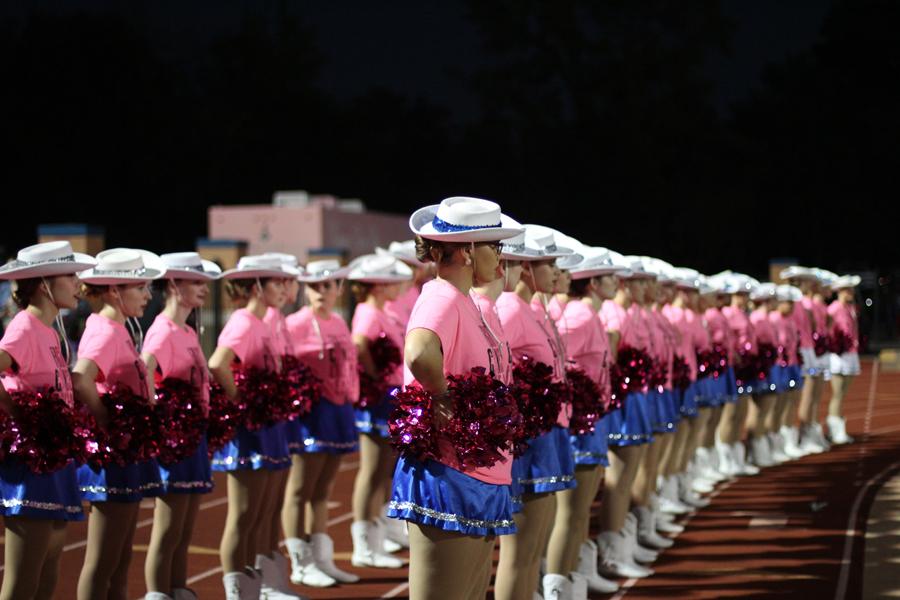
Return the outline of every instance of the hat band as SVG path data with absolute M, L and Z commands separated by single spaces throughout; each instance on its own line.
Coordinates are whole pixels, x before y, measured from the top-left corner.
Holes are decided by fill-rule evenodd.
M 445 233 L 452 232 L 458 232 L 501 227 L 501 223 L 490 225 L 458 225 L 447 222 L 435 216 L 432 221 L 432 225 L 437 232 Z
M 558 249 L 556 243 L 546 245 L 542 248 L 542 252 L 545 254 L 555 253 Z
M 201 273 L 206 273 L 206 272 L 202 264 L 200 265 L 194 265 L 172 266 L 168 267 L 169 269 L 174 270 L 187 270 L 196 272 Z
M 13 263 L 16 267 L 39 266 L 37 265 L 64 262 L 75 262 L 75 256 L 72 254 L 56 258 L 52 258 L 30 262 L 17 259 Z
M 526 247 L 524 243 L 519 244 L 502 244 L 501 251 L 507 253 L 526 254 Z
M 95 268 L 93 274 L 97 276 L 110 276 L 137 277 L 145 275 L 147 271 L 146 267 L 139 267 L 141 268 L 126 270 L 104 270 Z

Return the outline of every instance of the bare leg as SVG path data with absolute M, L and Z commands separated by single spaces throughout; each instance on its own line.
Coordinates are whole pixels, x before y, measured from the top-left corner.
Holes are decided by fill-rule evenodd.
M 51 521 L 53 528 L 50 537 L 50 542 L 47 555 L 44 561 L 40 576 L 40 583 L 37 592 L 34 596 L 35 600 L 52 600 L 59 573 L 59 563 L 65 542 L 67 523 L 64 521 Z
M 154 518 L 145 564 L 145 580 L 148 591 L 159 592 L 171 595 L 173 587 L 171 577 L 173 566 L 175 562 L 175 550 L 182 540 L 185 521 L 189 508 L 192 495 L 184 494 L 168 494 L 155 499 Z
M 553 517 L 555 506 L 555 497 L 551 494 L 524 494 L 522 512 L 515 515 L 517 534 L 501 537 L 500 556 L 495 584 L 495 596 L 496 600 L 530 598 L 536 589 L 540 559 L 544 549 L 544 536 L 547 523 Z
M 126 527 L 127 531 L 127 535 L 124 541 L 123 551 L 117 567 L 111 577 L 109 594 L 107 595 L 108 600 L 127 600 L 128 596 L 128 572 L 133 552 L 133 541 L 137 523 L 139 503 L 134 503 L 135 507 L 130 523 Z
M 832 395 L 829 402 L 828 411 L 828 416 L 843 417 L 843 401 L 854 377 L 852 376 L 832 375 L 831 385 L 832 389 Z
M 649 505 L 650 495 L 655 489 L 662 435 L 657 434 L 653 442 L 646 446 L 643 458 L 639 466 L 632 489 L 631 495 L 632 501 L 635 506 L 645 506 Z
M 191 540 L 194 526 L 199 509 L 201 496 L 197 494 L 191 494 L 184 520 L 184 526 L 182 530 L 182 537 L 175 549 L 173 562 L 171 570 L 171 584 L 172 588 L 183 588 L 187 587 L 187 570 L 189 550 Z
M 131 555 L 130 542 L 132 538 L 139 507 L 139 502 L 94 502 L 88 522 L 87 549 L 78 584 L 77 596 L 79 600 L 88 600 L 118 598 L 122 593 L 113 589 L 113 579 L 121 573 L 123 563 L 126 571 Z
M 557 507 L 547 552 L 547 573 L 567 574 L 576 569 L 579 550 L 586 537 L 591 505 L 596 494 L 602 467 L 598 465 L 582 465 L 576 467 L 575 474 L 577 487 L 557 493 Z
M 355 479 L 352 499 L 353 521 L 365 521 L 372 520 L 380 516 L 382 507 L 386 501 L 395 462 L 394 452 L 386 439 L 374 435 L 360 434 L 360 465 Z
M 49 556 L 57 521 L 37 519 L 26 517 L 15 516 L 5 517 L 4 568 L 2 586 L 0 590 L 0 600 L 14 600 L 20 598 L 31 598 L 35 596 L 42 582 L 42 573 Z
M 341 454 L 322 454 L 322 465 L 308 501 L 309 511 L 307 515 L 310 533 L 327 533 L 328 501 L 331 496 L 341 460 Z
M 242 572 L 245 567 L 253 565 L 256 542 L 256 536 L 253 528 L 257 521 L 263 504 L 265 485 L 268 474 L 262 470 L 239 470 L 227 473 L 228 509 L 220 547 L 220 556 L 224 573 Z
M 610 446 L 609 453 L 610 467 L 606 469 L 603 482 L 604 488 L 603 501 L 600 508 L 600 530 L 618 532 L 624 527 L 626 516 L 629 510 L 631 489 L 643 454 L 643 446 L 631 445 L 633 446 Z
M 481 575 L 485 564 L 490 562 L 495 538 L 471 537 L 409 522 L 409 531 L 411 559 L 409 572 L 410 600 L 466 600 L 470 598 L 483 598 L 487 590 L 487 583 Z M 476 581 L 482 590 L 473 589 Z

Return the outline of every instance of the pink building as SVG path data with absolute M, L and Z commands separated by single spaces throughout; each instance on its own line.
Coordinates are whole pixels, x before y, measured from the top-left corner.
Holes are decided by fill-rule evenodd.
M 310 196 L 304 192 L 277 192 L 271 205 L 224 205 L 210 206 L 208 214 L 208 230 L 210 240 L 246 240 L 248 255 L 272 251 L 294 254 L 304 265 L 311 255 L 341 256 L 346 260 L 374 251 L 375 246 L 386 246 L 390 241 L 410 239 L 412 235 L 408 226 L 408 215 L 390 214 L 367 210 L 359 200 L 339 200 L 331 196 Z

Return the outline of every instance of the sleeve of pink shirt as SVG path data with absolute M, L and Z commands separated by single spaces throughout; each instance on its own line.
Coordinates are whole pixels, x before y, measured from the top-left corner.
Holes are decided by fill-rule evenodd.
M 20 368 L 31 363 L 34 359 L 33 350 L 33 341 L 29 333 L 25 319 L 14 319 L 9 324 L 0 343 L 0 348 L 8 353 L 12 358 L 15 364 L 14 368 Z
M 78 358 L 91 360 L 99 369 L 98 381 L 103 381 L 111 370 L 115 362 L 115 355 L 114 344 L 110 343 L 110 339 L 106 338 L 101 333 L 99 329 L 87 328 L 78 346 Z
M 445 358 L 452 353 L 456 334 L 460 326 L 458 309 L 453 305 L 452 299 L 434 293 L 428 300 L 427 305 L 421 303 L 416 306 L 408 324 L 407 331 L 411 331 L 418 328 L 430 330 L 439 337 Z
M 167 337 L 163 328 L 154 324 L 148 331 L 143 343 L 142 352 L 153 355 L 158 365 L 158 370 L 162 373 L 168 373 L 172 368 L 172 349 L 171 342 Z
M 235 312 L 228 321 L 219 336 L 217 342 L 218 346 L 228 348 L 232 350 L 242 363 L 250 350 L 252 331 L 251 324 L 242 313 Z
M 608 332 L 613 331 L 617 331 L 621 332 L 623 325 L 622 314 L 613 305 L 611 301 L 605 301 L 601 308 L 601 316 Z
M 376 339 L 382 331 L 382 327 L 374 310 L 367 306 L 360 304 L 357 307 L 352 320 L 352 335 L 361 335 L 371 340 Z

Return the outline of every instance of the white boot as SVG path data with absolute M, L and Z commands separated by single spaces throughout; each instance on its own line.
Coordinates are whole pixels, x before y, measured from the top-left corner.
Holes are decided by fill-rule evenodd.
M 637 506 L 632 511 L 638 519 L 638 533 L 637 538 L 639 543 L 644 546 L 653 549 L 665 549 L 670 547 L 675 543 L 670 539 L 666 538 L 659 535 L 656 530 L 656 521 L 652 511 L 649 507 L 643 506 Z
M 246 573 L 240 572 L 230 572 L 223 575 L 223 583 L 226 600 L 257 600 L 259 593 L 254 599 L 250 595 L 251 589 L 254 587 L 252 582 Z
M 335 579 L 319 569 L 315 562 L 311 544 L 299 538 L 288 538 L 286 542 L 292 567 L 290 579 L 292 583 L 305 585 L 313 587 L 329 587 L 338 583 Z
M 696 449 L 695 454 L 694 463 L 697 473 L 697 475 L 714 485 L 725 480 L 727 478 L 719 472 L 716 467 L 718 461 L 716 452 L 701 446 Z
M 173 591 L 173 600 L 198 600 L 197 595 L 191 589 L 185 588 L 174 588 Z
M 833 444 L 840 445 L 851 443 L 853 442 L 853 438 L 846 433 L 846 420 L 842 417 L 829 415 L 826 419 L 829 432 L 829 436 Z
M 830 450 L 830 444 L 824 435 L 824 431 L 821 423 L 817 422 L 813 426 L 813 433 L 818 444 L 822 446 L 826 452 L 827 451 Z
M 760 436 L 755 436 L 750 439 L 751 453 L 751 459 L 754 465 L 761 468 L 766 468 L 774 465 L 771 455 L 768 438 L 764 435 Z
M 663 479 L 659 501 L 660 510 L 665 513 L 675 515 L 681 515 L 689 513 L 691 508 L 680 501 L 678 497 L 678 483 L 675 475 L 671 475 Z
M 654 511 L 655 524 L 656 530 L 662 533 L 678 534 L 684 532 L 684 527 L 674 522 L 674 517 L 670 514 L 665 513 L 662 510 Z
M 543 576 L 542 580 L 543 596 L 544 600 L 572 600 L 572 583 L 568 578 L 562 575 L 549 573 Z
M 790 460 L 784 449 L 785 441 L 780 432 L 770 432 L 768 435 L 769 443 L 771 450 L 771 458 L 775 464 L 782 464 Z
M 802 426 L 800 433 L 800 449 L 805 455 L 812 454 L 819 454 L 825 451 L 827 449 L 818 441 L 815 428 L 813 425 L 809 424 Z
M 588 600 L 588 586 L 586 578 L 578 572 L 570 572 L 569 577 L 571 584 L 571 596 L 573 600 Z
M 739 475 L 746 475 L 750 476 L 758 474 L 760 469 L 757 467 L 746 462 L 746 447 L 742 441 L 737 441 L 732 446 L 732 452 L 737 470 Z
M 161 592 L 147 592 L 144 597 L 144 600 L 173 600 L 173 598 Z
M 327 533 L 315 533 L 310 535 L 310 542 L 312 549 L 314 563 L 320 570 L 332 578 L 341 583 L 354 583 L 359 581 L 360 577 L 354 574 L 339 569 L 334 563 L 334 548 L 333 541 Z
M 620 578 L 642 578 L 651 575 L 653 571 L 634 562 L 625 535 L 621 532 L 606 531 L 601 533 L 596 540 L 600 557 L 599 571 L 606 576 Z
M 700 498 L 693 490 L 691 485 L 690 476 L 686 471 L 676 476 L 678 484 L 679 494 L 679 498 L 682 503 L 693 508 L 702 508 L 708 506 L 710 502 L 708 499 Z
M 362 567 L 393 568 L 391 569 L 402 568 L 404 564 L 402 560 L 386 554 L 381 550 L 383 544 L 380 529 L 375 521 L 357 521 L 351 524 L 351 532 L 353 543 L 353 552 L 351 562 L 353 566 Z
M 255 563 L 256 569 L 261 573 L 261 597 L 267 600 L 309 600 L 292 592 L 281 580 L 277 564 L 269 557 L 261 554 L 257 554 Z
M 718 458 L 718 464 L 719 472 L 724 476 L 730 478 L 735 476 L 738 474 L 738 470 L 733 453 L 733 447 L 720 441 L 719 442 L 718 437 L 715 445 Z
M 290 589 L 290 583 L 289 579 L 291 568 L 290 561 L 279 551 L 273 551 L 270 557 L 275 565 L 279 584 L 279 589 Z
M 387 513 L 389 504 L 385 504 L 382 513 L 381 521 L 384 525 L 385 539 L 385 547 L 387 548 L 390 543 L 392 546 L 397 546 L 401 549 L 409 548 L 408 528 L 408 524 L 406 520 L 387 517 Z
M 618 585 L 614 582 L 608 580 L 602 577 L 597 570 L 598 558 L 598 551 L 597 544 L 591 540 L 587 540 L 582 544 L 580 549 L 577 570 L 586 580 L 588 590 L 596 593 L 612 593 L 618 591 Z
M 658 557 L 658 552 L 651 548 L 644 546 L 639 543 L 637 538 L 638 532 L 638 522 L 637 518 L 633 513 L 629 512 L 626 516 L 625 523 L 622 530 L 627 540 L 634 561 L 645 564 L 654 562 Z
M 784 444 L 783 448 L 786 455 L 791 459 L 796 459 L 805 456 L 798 443 L 798 432 L 796 427 L 783 426 L 780 431 Z

